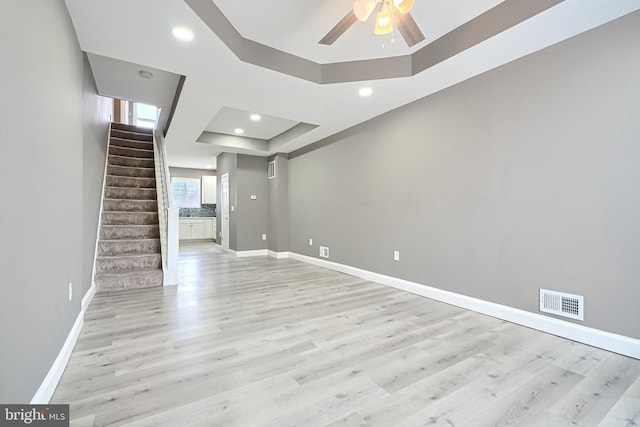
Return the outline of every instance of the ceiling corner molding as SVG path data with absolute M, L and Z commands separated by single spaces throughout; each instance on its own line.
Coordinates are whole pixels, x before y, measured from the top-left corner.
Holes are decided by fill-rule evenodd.
M 277 152 L 279 148 L 301 136 L 317 128 L 318 125 L 302 122 L 280 134 L 268 141 L 268 152 Z
M 258 153 L 266 153 L 268 148 L 268 141 L 262 139 L 229 135 L 215 132 L 204 131 L 198 138 L 196 142 L 212 145 L 218 147 L 222 147 L 226 149 L 232 149 L 230 151 Z
M 411 77 L 533 17 L 561 3 L 566 0 L 506 0 L 491 9 L 453 30 L 409 55 L 356 61 L 322 64 L 291 54 L 243 37 L 215 4 L 213 0 L 183 0 L 193 11 L 241 61 L 315 83 L 322 84 L 330 84 L 407 77 Z

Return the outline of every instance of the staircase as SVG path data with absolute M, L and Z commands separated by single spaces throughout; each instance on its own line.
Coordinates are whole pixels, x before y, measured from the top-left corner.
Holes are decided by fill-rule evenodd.
M 159 234 L 158 215 L 152 130 L 118 123 L 112 123 L 108 152 L 106 184 L 103 204 L 102 219 L 96 264 L 95 284 L 97 292 L 162 286 L 163 281 L 162 262 Z

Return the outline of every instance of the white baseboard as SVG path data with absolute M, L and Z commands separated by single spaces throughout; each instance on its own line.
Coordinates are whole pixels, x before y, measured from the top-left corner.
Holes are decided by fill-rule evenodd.
M 262 249 L 260 250 L 236 251 L 230 250 L 229 252 L 235 256 L 239 258 L 248 257 L 265 256 L 269 255 L 267 249 Z
M 575 341 L 631 357 L 640 359 L 640 340 L 603 331 L 503 305 L 447 291 L 389 276 L 337 263 L 290 252 L 287 257 L 297 260 L 344 273 L 446 303 L 508 321 Z
M 92 281 L 92 284 L 83 297 L 81 301 L 81 314 L 85 315 L 84 314 L 94 296 L 96 292 L 96 289 L 95 282 Z
M 278 259 L 290 258 L 289 257 L 289 252 L 277 252 L 270 250 L 268 250 L 268 256 Z
M 69 359 L 77 341 L 83 325 L 85 312 L 95 294 L 95 284 L 93 283 L 82 299 L 81 304 L 81 310 L 76 319 L 59 353 L 40 386 L 31 400 L 30 404 L 48 404 L 66 368 Z

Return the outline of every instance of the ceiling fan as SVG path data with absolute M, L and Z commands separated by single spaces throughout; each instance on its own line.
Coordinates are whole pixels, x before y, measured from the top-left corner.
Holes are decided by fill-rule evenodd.
M 420 29 L 411 15 L 410 11 L 414 4 L 415 0 L 354 0 L 353 7 L 319 42 L 319 44 L 328 45 L 332 44 L 357 21 L 366 21 L 375 9 L 379 9 L 376 15 L 374 34 L 388 34 L 392 32 L 394 24 L 409 47 L 411 47 L 425 39 Z

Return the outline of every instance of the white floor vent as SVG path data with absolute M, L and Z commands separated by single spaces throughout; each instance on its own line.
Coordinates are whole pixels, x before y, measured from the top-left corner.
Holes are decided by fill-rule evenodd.
M 319 256 L 325 258 L 329 258 L 329 249 L 328 247 L 320 246 L 319 249 Z
M 579 320 L 584 320 L 584 297 L 582 296 L 548 290 L 544 289 L 540 289 L 540 311 Z

